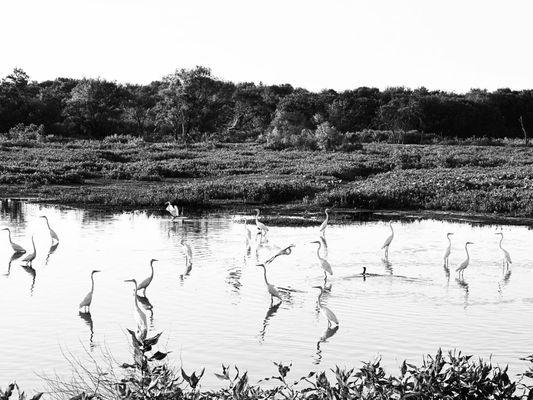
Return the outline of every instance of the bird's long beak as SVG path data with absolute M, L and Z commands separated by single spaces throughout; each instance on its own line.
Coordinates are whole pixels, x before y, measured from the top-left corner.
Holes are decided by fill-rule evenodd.
M 102 272 L 100 270 L 96 270 L 92 271 L 95 273 Z
M 127 280 L 123 281 L 125 282 L 133 282 L 133 280 L 131 279 Z
M 322 289 L 322 287 L 320 286 L 313 286 L 312 288 Z

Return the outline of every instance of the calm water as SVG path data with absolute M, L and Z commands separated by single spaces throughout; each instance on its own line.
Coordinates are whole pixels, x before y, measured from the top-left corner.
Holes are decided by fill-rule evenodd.
M 29 249 L 31 233 L 35 235 L 37 254 L 32 270 L 22 268 L 20 259 L 9 262 L 11 254 L 6 231 L 0 231 L 0 300 L 2 320 L 0 327 L 0 383 L 16 379 L 26 391 L 43 386 L 36 374 L 67 373 L 69 369 L 62 352 L 85 358 L 85 349 L 96 356 L 107 347 L 119 362 L 130 362 L 129 347 L 125 330 L 134 327 L 132 288 L 124 279 L 142 280 L 149 275 L 149 259 L 158 258 L 154 279 L 146 294 L 153 308 L 147 311 L 151 333 L 163 331 L 160 350 L 173 350 L 168 359 L 188 370 L 206 368 L 203 387 L 217 386 L 213 372 L 219 372 L 221 361 L 247 369 L 254 381 L 273 373 L 272 361 L 292 362 L 295 379 L 312 369 L 325 369 L 336 364 L 354 366 L 381 356 L 389 372 L 394 374 L 404 358 L 418 363 L 424 353 L 434 353 L 438 347 L 457 348 L 486 358 L 492 354 L 495 363 L 509 363 L 513 375 L 526 369 L 520 358 L 533 352 L 533 232 L 525 227 L 483 226 L 427 220 L 406 223 L 394 222 L 396 236 L 390 248 L 389 262 L 383 262 L 380 247 L 390 232 L 386 222 L 355 223 L 350 225 L 329 225 L 326 235 L 328 259 L 333 268 L 330 291 L 323 300 L 335 312 L 341 327 L 325 340 L 327 321 L 317 310 L 317 290 L 311 286 L 323 284 L 323 274 L 316 261 L 316 245 L 308 242 L 318 239 L 317 227 L 271 227 L 268 244 L 253 247 L 247 256 L 243 223 L 238 222 L 241 216 L 208 215 L 173 224 L 166 215 L 104 213 L 4 201 L 0 215 L 0 227 L 11 227 L 14 241 Z M 270 301 L 257 260 L 264 260 L 279 248 L 295 242 L 292 255 L 277 258 L 268 269 L 269 282 L 285 289 L 283 305 L 269 311 Z M 78 304 L 90 288 L 90 270 L 98 268 L 90 322 L 78 316 Z M 453 270 L 465 257 L 463 246 L 466 240 L 472 241 L 471 262 L 462 282 L 456 280 Z M 503 274 L 496 229 L 505 233 L 504 245 L 513 259 L 511 274 Z M 448 278 L 441 264 L 446 232 L 455 232 L 450 262 L 452 273 Z M 179 242 L 183 237 L 193 249 L 193 266 L 190 275 L 180 278 L 185 268 L 185 259 Z M 60 238 L 60 245 L 49 255 L 50 238 L 41 214 L 46 214 Z M 361 279 L 362 265 L 376 276 Z

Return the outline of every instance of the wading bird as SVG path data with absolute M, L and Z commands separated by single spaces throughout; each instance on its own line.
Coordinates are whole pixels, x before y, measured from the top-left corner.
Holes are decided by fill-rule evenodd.
M 313 286 L 313 288 L 316 288 L 320 290 L 320 294 L 318 296 L 318 305 L 323 313 L 324 313 L 328 320 L 328 327 L 330 327 L 332 323 L 338 326 L 339 324 L 338 320 L 334 313 L 327 307 L 321 303 L 321 298 L 324 292 L 324 288 L 321 286 Z
M 146 316 L 140 308 L 138 304 L 137 292 L 138 288 L 137 283 L 135 279 L 131 279 L 129 280 L 125 280 L 125 282 L 133 282 L 134 286 L 133 296 L 134 298 L 134 316 L 136 321 L 137 327 L 137 339 L 142 340 L 146 339 L 147 333 L 147 321 Z
M 325 219 L 322 223 L 319 228 L 321 235 L 324 235 L 325 233 L 325 229 L 327 228 L 329 220 L 329 213 L 330 209 L 326 207 L 325 212 L 326 217 Z
M 255 222 L 258 229 L 261 233 L 261 237 L 265 237 L 269 230 L 267 226 L 261 222 L 259 220 L 260 211 L 259 209 L 255 209 L 256 213 Z
M 148 286 L 149 286 L 153 279 L 154 274 L 154 270 L 153 263 L 159 260 L 155 259 L 151 259 L 150 262 L 151 273 L 150 276 L 145 279 L 138 285 L 137 290 L 143 290 L 143 294 L 146 295 L 146 290 Z
M 24 248 L 16 243 L 13 242 L 11 238 L 11 233 L 9 228 L 4 228 L 1 230 L 5 230 L 8 232 L 8 236 L 10 244 L 12 248 L 15 253 L 25 253 L 26 251 Z
M 463 276 L 464 270 L 468 267 L 469 263 L 469 259 L 468 245 L 473 244 L 472 242 L 466 242 L 465 245 L 466 258 L 460 265 L 456 270 L 456 272 L 459 272 L 459 277 L 462 278 Z
M 31 238 L 32 244 L 32 248 L 33 248 L 32 252 L 27 255 L 21 261 L 26 263 L 26 265 L 32 266 L 32 262 L 36 257 L 36 250 L 34 242 L 34 238 L 32 234 Z
M 505 250 L 502 246 L 503 237 L 503 233 L 499 232 L 495 234 L 498 235 L 500 235 L 499 247 L 502 253 L 503 257 L 503 263 L 505 267 L 509 267 L 509 263 L 510 265 L 512 263 L 511 258 L 509 252 Z
M 290 255 L 292 251 L 292 248 L 296 246 L 293 243 L 285 248 L 279 251 L 273 256 L 265 262 L 266 265 L 270 264 L 274 259 L 280 256 L 285 255 Z
M 191 267 L 192 265 L 192 250 L 189 244 L 184 241 L 186 240 L 182 239 L 181 239 L 180 243 L 185 254 L 186 260 L 186 265 L 187 267 Z
M 451 253 L 451 240 L 450 236 L 454 234 L 452 233 L 447 233 L 447 235 L 448 245 L 446 249 L 443 257 L 444 261 L 444 267 L 447 268 L 449 264 L 449 257 Z
M 389 226 L 391 230 L 391 234 L 385 241 L 382 247 L 382 249 L 385 249 L 385 257 L 388 258 L 388 255 L 389 247 L 394 237 L 394 231 L 392 225 L 392 221 L 390 221 L 389 224 Z
M 168 201 L 164 204 L 167 204 L 166 211 L 168 211 L 171 215 L 173 220 L 181 218 L 185 218 L 183 214 L 184 210 L 182 207 L 182 209 L 181 216 L 180 213 L 179 208 L 175 205 L 173 205 L 169 202 Z
M 271 297 L 271 307 L 273 303 L 273 299 L 274 297 L 278 298 L 282 303 L 282 299 L 280 294 L 276 287 L 268 282 L 266 271 L 266 267 L 265 264 L 258 264 L 258 266 L 263 268 L 264 274 L 264 279 L 267 290 Z
M 322 245 L 320 241 L 314 241 L 310 243 L 314 243 L 318 244 L 317 253 L 317 257 L 320 267 L 323 269 L 325 278 L 327 278 L 326 272 L 327 273 L 331 275 L 333 275 L 332 267 L 331 266 L 327 260 L 320 255 L 320 250 Z
M 52 243 L 57 242 L 59 242 L 59 240 L 58 236 L 55 231 L 51 228 L 47 217 L 43 215 L 39 217 L 42 218 L 44 218 L 46 222 L 52 241 Z
M 93 270 L 91 273 L 91 289 L 90 291 L 81 302 L 79 306 L 80 312 L 85 313 L 89 313 L 90 311 L 90 307 L 92 300 L 94 289 L 94 274 L 100 272 L 99 270 Z

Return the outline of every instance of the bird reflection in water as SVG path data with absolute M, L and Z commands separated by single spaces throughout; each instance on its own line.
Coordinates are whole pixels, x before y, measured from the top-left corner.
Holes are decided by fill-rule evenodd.
M 146 296 L 146 295 L 142 296 L 138 294 L 137 295 L 137 300 L 140 305 L 147 311 L 149 315 L 150 325 L 153 329 L 154 326 L 153 321 L 154 317 L 153 306 L 149 300 Z
M 87 312 L 79 311 L 79 316 L 86 324 L 89 327 L 90 331 L 89 344 L 91 350 L 95 347 L 93 342 L 94 332 L 94 327 L 92 317 L 90 312 Z
M 3 275 L 5 276 L 9 276 L 10 274 L 12 261 L 13 261 L 21 257 L 24 253 L 18 252 L 14 253 L 13 253 L 9 260 L 8 265 L 7 272 Z
M 30 265 L 21 265 L 21 266 L 26 272 L 32 276 L 32 283 L 30 289 L 30 294 L 32 297 L 34 290 L 36 278 L 36 272 L 34 268 Z
M 232 288 L 232 292 L 235 293 L 239 293 L 242 284 L 240 281 L 242 274 L 242 270 L 238 267 L 233 267 L 228 270 L 228 275 L 226 278 L 226 283 L 228 283 Z
M 393 270 L 393 264 L 389 261 L 388 257 L 385 257 L 381 259 L 381 260 L 384 266 L 386 271 L 391 275 L 393 275 L 394 271 Z
M 270 319 L 275 315 L 282 303 L 283 302 L 278 302 L 278 303 L 271 305 L 268 310 L 263 321 L 262 329 L 259 334 L 260 338 L 260 342 L 263 342 L 265 337 L 266 331 L 266 329 L 269 324 Z
M 55 242 L 57 243 L 52 244 L 49 249 L 45 261 L 45 265 L 48 265 L 49 260 L 50 256 L 54 253 L 59 245 L 59 242 Z
M 327 342 L 327 340 L 336 334 L 339 328 L 339 326 L 337 325 L 333 327 L 328 327 L 324 333 L 317 342 L 317 346 L 316 357 L 314 364 L 316 365 L 320 364 L 320 363 L 322 359 L 322 353 L 321 344 Z
M 465 310 L 468 306 L 469 292 L 469 285 L 462 277 L 460 278 L 456 278 L 456 281 L 459 287 L 461 287 L 464 291 L 464 308 Z

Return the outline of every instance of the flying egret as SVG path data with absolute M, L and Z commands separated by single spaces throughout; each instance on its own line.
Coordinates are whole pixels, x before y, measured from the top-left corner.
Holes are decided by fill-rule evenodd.
M 450 236 L 454 234 L 452 233 L 447 233 L 447 235 L 448 245 L 446 249 L 443 257 L 444 261 L 444 267 L 447 268 L 449 264 L 449 257 L 451 253 L 451 240 Z
M 321 298 L 324 292 L 324 288 L 321 286 L 313 286 L 313 288 L 315 288 L 320 289 L 320 293 L 318 296 L 318 303 L 319 307 L 326 316 L 328 320 L 328 327 L 330 327 L 332 323 L 338 326 L 339 324 L 338 320 L 334 313 L 327 307 L 321 303 Z
M 468 245 L 473 244 L 472 242 L 466 242 L 465 245 L 466 258 L 460 265 L 456 270 L 456 272 L 459 272 L 459 277 L 463 277 L 464 270 L 468 267 L 470 258 L 469 259 Z
M 134 298 L 134 314 L 137 326 L 137 338 L 140 340 L 145 340 L 147 333 L 147 321 L 146 316 L 141 309 L 138 304 L 137 292 L 138 288 L 137 283 L 135 279 L 129 279 L 124 282 L 133 282 L 134 286 L 133 296 Z
M 59 240 L 58 236 L 55 231 L 51 228 L 47 217 L 43 215 L 39 217 L 42 218 L 44 218 L 46 222 L 52 241 L 52 243 L 57 242 L 59 242 Z
M 145 279 L 138 285 L 137 290 L 141 290 L 142 289 L 144 294 L 146 294 L 146 290 L 148 286 L 149 286 L 153 279 L 154 274 L 154 270 L 153 263 L 159 260 L 155 259 L 151 259 L 150 262 L 151 273 L 150 276 Z
M 258 266 L 263 268 L 264 274 L 264 278 L 268 293 L 270 294 L 271 298 L 271 306 L 273 303 L 273 298 L 275 297 L 282 301 L 281 295 L 280 294 L 276 287 L 268 282 L 266 271 L 266 267 L 265 264 L 258 264 Z
M 187 267 L 192 266 L 192 250 L 189 244 L 184 241 L 186 240 L 182 239 L 181 239 L 180 243 L 185 254 L 186 258 L 186 265 L 189 266 Z
M 269 264 L 276 258 L 283 255 L 290 255 L 292 251 L 292 248 L 296 246 L 293 244 L 292 244 L 279 251 L 273 256 L 265 262 L 265 264 Z
M 317 253 L 317 258 L 321 268 L 324 270 L 324 275 L 326 279 L 327 277 L 326 273 L 328 273 L 331 275 L 333 275 L 332 267 L 331 266 L 327 260 L 320 255 L 320 250 L 322 245 L 320 241 L 314 241 L 310 243 L 314 243 L 318 244 Z
M 81 312 L 84 313 L 89 313 L 90 311 L 89 309 L 91 304 L 94 290 L 94 274 L 100 272 L 99 270 L 93 270 L 91 273 L 91 289 L 90 291 L 81 302 L 79 306 Z
M 1 230 L 5 230 L 8 232 L 8 236 L 10 244 L 12 248 L 15 253 L 25 253 L 26 251 L 24 248 L 16 243 L 13 242 L 11 238 L 11 233 L 9 228 L 4 228 Z
M 499 232 L 495 234 L 498 235 L 500 235 L 499 247 L 502 253 L 503 257 L 503 264 L 507 267 L 512 263 L 511 258 L 509 252 L 502 247 L 503 235 L 503 233 Z
M 255 209 L 256 213 L 255 222 L 258 229 L 261 233 L 261 237 L 265 237 L 269 230 L 267 226 L 258 220 L 260 214 L 260 210 L 259 209 Z
M 20 261 L 27 263 L 26 264 L 30 266 L 32 265 L 32 261 L 36 258 L 36 250 L 34 242 L 34 238 L 32 234 L 31 238 L 32 244 L 33 249 L 31 253 L 30 253 L 24 258 Z
M 385 257 L 388 258 L 388 253 L 389 247 L 394 237 L 394 231 L 392 225 L 392 221 L 390 221 L 389 224 L 389 226 L 391 230 L 391 234 L 385 241 L 382 247 L 382 249 L 385 249 Z
M 327 228 L 329 220 L 329 213 L 330 209 L 326 207 L 325 212 L 326 217 L 325 219 L 322 223 L 319 228 L 321 235 L 324 235 L 325 233 L 325 229 Z

